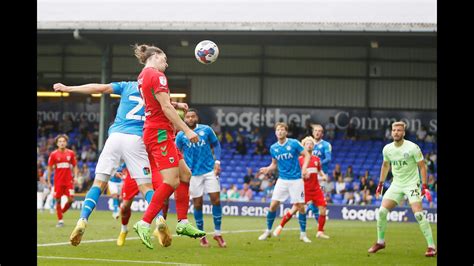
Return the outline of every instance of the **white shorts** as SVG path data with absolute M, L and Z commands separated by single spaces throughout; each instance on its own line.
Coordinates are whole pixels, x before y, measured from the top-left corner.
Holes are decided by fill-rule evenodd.
M 108 184 L 108 186 L 110 194 L 118 194 L 120 195 L 122 190 L 123 182 L 113 182 L 109 181 Z
M 111 134 L 106 141 L 98 161 L 95 173 L 104 174 L 110 176 L 114 173 L 120 165 L 120 161 L 124 161 L 132 178 L 136 178 L 149 179 L 149 183 L 151 183 L 151 170 L 148 156 L 142 137 L 135 135 L 115 132 Z M 101 180 L 105 182 L 109 180 Z
M 290 200 L 292 204 L 297 203 L 304 203 L 304 183 L 302 179 L 290 180 L 284 180 L 279 178 L 276 183 L 272 196 L 272 200 L 283 202 L 287 200 L 290 195 Z
M 220 185 L 218 177 L 214 174 L 214 170 L 210 172 L 199 176 L 192 176 L 190 180 L 189 194 L 191 198 L 195 198 L 202 197 L 205 193 L 209 193 L 220 192 Z

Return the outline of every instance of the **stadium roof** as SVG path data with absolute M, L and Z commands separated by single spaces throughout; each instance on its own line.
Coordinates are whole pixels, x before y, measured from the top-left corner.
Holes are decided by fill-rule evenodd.
M 182 0 L 78 0 L 74 1 L 54 0 L 37 0 L 37 27 L 38 31 L 72 30 L 149 31 L 227 31 L 250 32 L 254 31 L 277 32 L 283 31 L 306 32 L 408 32 L 433 33 L 437 31 L 437 9 L 436 0 L 297 0 L 293 1 L 289 0 L 208 0 L 204 1 Z

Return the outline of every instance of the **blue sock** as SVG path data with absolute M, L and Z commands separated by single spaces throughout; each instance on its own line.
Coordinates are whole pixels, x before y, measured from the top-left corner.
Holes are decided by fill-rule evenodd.
M 145 199 L 146 200 L 149 205 L 151 201 L 153 196 L 154 192 L 153 190 L 150 190 L 146 192 Z
M 307 231 L 306 230 L 306 214 L 304 214 L 298 213 L 298 218 L 300 227 L 300 231 L 303 232 Z
M 114 213 L 118 212 L 119 200 L 120 199 L 114 198 L 113 201 Z
M 270 230 L 272 229 L 272 226 L 276 216 L 276 211 L 270 212 L 272 211 L 268 211 L 267 218 L 267 229 Z
M 96 186 L 92 186 L 89 191 L 86 195 L 81 213 L 80 217 L 85 219 L 87 220 L 92 212 L 96 206 L 101 193 L 101 189 L 100 188 Z
M 55 209 L 56 201 L 56 200 L 54 197 L 51 202 L 51 207 L 50 205 L 51 209 Z
M 199 230 L 203 230 L 203 214 L 202 209 L 198 209 L 194 208 L 194 216 L 196 223 L 197 226 Z
M 213 219 L 214 223 L 215 229 L 216 230 L 220 231 L 221 229 L 222 215 L 222 209 L 220 204 L 218 205 L 213 205 L 212 208 Z
M 309 203 L 309 208 L 313 213 L 317 223 L 318 223 L 319 215 L 319 208 L 317 207 L 312 203 L 310 205 Z

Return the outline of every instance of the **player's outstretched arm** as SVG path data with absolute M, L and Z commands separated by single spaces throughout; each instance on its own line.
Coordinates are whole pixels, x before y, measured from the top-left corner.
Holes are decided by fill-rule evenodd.
M 306 179 L 309 178 L 309 174 L 307 170 L 308 165 L 310 161 L 310 156 L 311 156 L 307 150 L 305 149 L 299 154 L 304 156 L 304 161 L 302 165 L 301 171 L 302 173 L 302 177 Z
M 114 91 L 111 84 L 101 84 L 93 83 L 76 86 L 67 86 L 61 83 L 57 83 L 53 85 L 53 89 L 56 91 L 65 92 L 77 93 L 88 94 L 94 94 L 99 93 L 110 94 Z

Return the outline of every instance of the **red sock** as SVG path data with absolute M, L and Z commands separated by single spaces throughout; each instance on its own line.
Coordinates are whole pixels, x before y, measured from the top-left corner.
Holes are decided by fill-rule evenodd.
M 69 209 L 72 204 L 73 203 L 68 201 L 62 210 L 61 210 L 63 214 Z
M 320 215 L 318 221 L 318 231 L 324 231 L 324 225 L 326 220 L 326 216 L 324 215 Z
M 63 216 L 63 215 L 61 207 L 61 199 L 57 199 L 56 204 L 56 209 L 58 220 L 62 220 Z
M 287 212 L 283 218 L 280 224 L 283 228 L 287 222 L 292 218 L 292 216 L 290 212 Z
M 177 214 L 177 218 L 178 220 L 187 219 L 187 216 L 189 204 L 189 183 L 180 182 L 180 183 L 175 192 L 176 210 Z
M 165 202 L 162 209 L 162 215 L 165 220 L 166 220 L 169 207 L 169 203 L 170 202 L 166 201 Z
M 122 206 L 120 209 L 121 217 L 122 226 L 123 225 L 128 225 L 130 217 L 131 217 L 131 210 L 130 208 L 124 209 Z
M 143 216 L 143 221 L 150 224 L 155 217 L 162 208 L 164 204 L 164 201 L 169 198 L 174 191 L 174 188 L 169 185 L 170 184 L 163 183 L 163 184 L 159 186 L 159 187 L 154 193 L 151 201 L 148 207 Z

